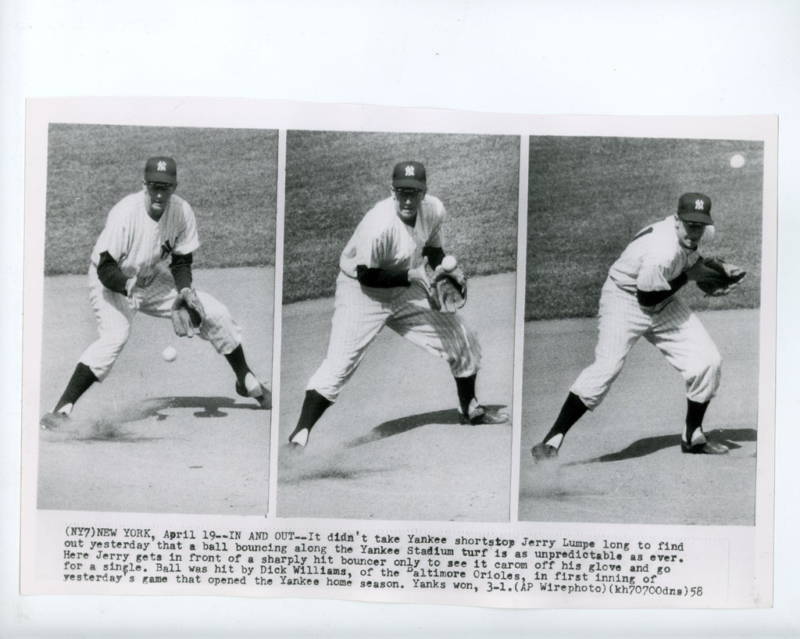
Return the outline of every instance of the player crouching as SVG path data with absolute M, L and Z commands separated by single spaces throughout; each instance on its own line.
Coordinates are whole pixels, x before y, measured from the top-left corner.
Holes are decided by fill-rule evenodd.
M 309 381 L 297 424 L 288 441 L 294 447 L 305 447 L 313 426 L 336 400 L 343 386 L 355 372 L 368 347 L 384 326 L 448 363 L 455 382 L 459 403 L 459 420 L 465 424 L 501 424 L 509 421 L 509 414 L 480 405 L 476 397 L 476 379 L 480 363 L 480 347 L 477 337 L 456 311 L 466 300 L 466 278 L 452 259 L 445 261 L 441 228 L 446 216 L 445 207 L 439 199 L 427 194 L 426 169 L 419 161 L 398 162 L 393 171 L 391 196 L 379 202 L 368 211 L 356 228 L 340 257 L 330 338 L 326 357 Z
M 208 341 L 228 361 L 236 377 L 235 390 L 239 395 L 255 399 L 263 409 L 271 409 L 271 392 L 249 369 L 241 342 L 241 331 L 225 306 L 210 295 L 192 288 L 192 253 L 200 246 L 193 209 L 185 200 L 174 194 L 177 184 L 177 169 L 174 158 L 159 156 L 148 159 L 145 165 L 143 189 L 124 198 L 112 208 L 93 250 L 88 275 L 90 300 L 98 325 L 99 338 L 83 352 L 65 389 L 53 410 L 42 417 L 41 426 L 46 429 L 56 428 L 66 423 L 76 402 L 96 382 L 105 379 L 129 338 L 132 320 L 138 312 L 161 318 L 171 318 L 176 335 L 190 338 L 195 334 Z
M 686 193 L 679 198 L 677 213 L 647 227 L 638 233 L 610 269 L 601 293 L 599 308 L 599 332 L 594 362 L 581 372 L 571 389 L 554 424 L 541 442 L 531 449 L 534 460 L 538 461 L 555 458 L 567 432 L 585 413 L 599 405 L 623 367 L 626 357 L 637 340 L 642 336 L 659 349 L 671 365 L 680 372 L 685 381 L 687 402 L 685 425 L 681 439 L 682 453 L 724 455 L 729 449 L 722 444 L 708 440 L 702 426 L 705 413 L 719 386 L 721 371 L 721 357 L 716 346 L 697 316 L 674 294 L 691 279 L 708 295 L 728 294 L 745 277 L 745 271 L 718 258 L 702 258 L 698 251 L 700 239 L 713 232 L 710 198 L 700 193 Z

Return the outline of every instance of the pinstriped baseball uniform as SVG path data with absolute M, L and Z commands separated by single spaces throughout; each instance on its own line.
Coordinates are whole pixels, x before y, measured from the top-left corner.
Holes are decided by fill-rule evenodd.
M 699 259 L 697 250 L 684 247 L 679 241 L 673 215 L 639 232 L 611 268 L 601 293 L 599 312 L 599 332 L 594 362 L 581 373 L 570 390 L 591 410 L 599 404 L 620 372 L 631 347 L 642 336 L 659 349 L 668 361 L 685 379 L 687 399 L 701 403 L 708 402 L 714 395 L 719 385 L 721 372 L 721 357 L 714 343 L 696 315 L 674 294 L 652 309 L 643 309 L 636 297 L 637 289 L 647 292 L 671 290 L 670 281 L 681 275 Z
M 166 263 L 172 254 L 185 255 L 195 251 L 200 246 L 194 212 L 188 203 L 176 195 L 172 195 L 166 210 L 157 223 L 148 215 L 145 189 L 124 198 L 112 208 L 92 252 L 89 273 L 90 300 L 98 325 L 99 338 L 82 353 L 79 361 L 88 366 L 100 381 L 107 376 L 128 338 L 131 322 L 138 311 L 157 317 L 170 317 L 172 305 L 177 295 L 173 278 Z M 206 313 L 206 319 L 199 331 L 199 335 L 210 342 L 219 353 L 228 354 L 241 343 L 241 332 L 225 306 L 210 295 L 198 292 Z M 102 252 L 109 252 L 127 278 L 137 276 L 136 285 L 130 297 L 109 290 L 99 281 L 97 268 Z
M 413 227 L 404 223 L 397 215 L 394 198 L 390 197 L 376 204 L 360 222 L 340 256 L 340 272 L 337 278 L 334 311 L 328 349 L 324 360 L 307 384 L 307 390 L 314 390 L 331 402 L 335 401 L 343 385 L 353 374 L 361 361 L 368 346 L 385 325 L 418 346 L 447 361 L 454 377 L 467 377 L 477 373 L 480 363 L 480 348 L 477 338 L 457 314 L 443 313 L 431 309 L 427 296 L 422 286 L 415 284 L 405 287 L 377 288 L 361 285 L 356 278 L 358 264 L 397 273 L 423 264 L 423 247 L 442 247 L 441 227 L 447 213 L 439 199 L 427 194 L 422 201 Z

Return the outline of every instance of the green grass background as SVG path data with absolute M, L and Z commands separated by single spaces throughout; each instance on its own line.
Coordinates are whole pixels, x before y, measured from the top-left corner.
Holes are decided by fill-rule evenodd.
M 448 212 L 444 235 L 445 250 L 457 256 L 469 274 L 485 274 L 515 270 L 516 260 L 519 160 L 519 138 L 515 136 L 295 131 L 289 131 L 287 139 L 287 164 L 284 267 L 284 301 L 288 302 L 331 295 L 334 290 L 340 254 L 358 223 L 376 202 L 390 195 L 391 175 L 394 164 L 404 160 L 419 160 L 427 167 L 428 192 L 442 200 Z
M 110 208 L 126 195 L 142 188 L 144 163 L 149 156 L 172 155 L 178 164 L 178 194 L 190 203 L 196 214 L 201 245 L 195 256 L 195 265 L 202 267 L 218 267 L 274 264 L 278 138 L 277 131 L 265 130 L 124 126 L 69 124 L 51 124 L 49 128 L 47 194 L 45 272 L 49 274 L 82 273 L 87 270 L 92 247 L 104 224 Z
M 526 319 L 593 316 L 597 311 L 600 289 L 612 264 L 640 228 L 675 212 L 680 194 L 699 190 L 712 199 L 712 214 L 717 230 L 716 238 L 703 253 L 723 256 L 749 270 L 741 288 L 727 297 L 707 298 L 691 283 L 681 294 L 695 310 L 759 306 L 763 148 L 762 142 L 738 141 L 539 136 L 531 138 L 528 221 Z M 732 169 L 729 158 L 737 152 L 746 157 L 745 167 Z

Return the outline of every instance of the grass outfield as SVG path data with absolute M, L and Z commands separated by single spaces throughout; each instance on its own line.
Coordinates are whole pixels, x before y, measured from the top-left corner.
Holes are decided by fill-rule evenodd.
M 284 303 L 333 294 L 340 254 L 358 223 L 371 206 L 390 195 L 392 167 L 399 161 L 414 159 L 425 163 L 428 175 L 428 191 L 443 201 L 448 212 L 444 235 L 445 250 L 459 257 L 469 274 L 486 274 L 515 270 L 516 262 L 519 157 L 519 138 L 513 136 L 371 133 L 289 131 L 287 141 L 287 156 L 284 278 Z
M 737 292 L 723 298 L 705 298 L 693 284 L 682 295 L 696 310 L 759 307 L 763 152 L 763 143 L 746 141 L 690 140 L 542 136 L 531 138 L 528 225 L 526 320 L 596 315 L 600 289 L 612 264 L 639 229 L 674 212 L 681 193 L 700 190 L 711 197 L 717 236 L 703 253 L 724 256 L 750 272 Z M 730 157 L 737 152 L 747 158 L 744 167 L 731 168 Z
M 178 194 L 191 204 L 197 217 L 201 246 L 194 256 L 198 267 L 274 265 L 278 131 L 229 129 L 53 124 L 49 128 L 45 270 L 47 274 L 83 273 L 87 270 L 92 247 L 103 226 L 109 209 L 126 195 L 142 188 L 143 170 L 146 157 L 162 154 L 174 156 L 178 165 Z

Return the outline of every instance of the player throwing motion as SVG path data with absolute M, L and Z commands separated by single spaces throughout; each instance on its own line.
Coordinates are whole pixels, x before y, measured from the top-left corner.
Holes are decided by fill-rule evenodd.
M 719 273 L 714 269 L 719 260 L 703 259 L 698 252 L 699 241 L 707 234 L 713 233 L 710 198 L 700 193 L 686 193 L 679 198 L 677 213 L 645 228 L 637 234 L 610 269 L 601 293 L 599 308 L 599 333 L 594 362 L 582 372 L 574 383 L 554 424 L 541 443 L 535 445 L 531 452 L 535 461 L 556 457 L 565 435 L 584 413 L 598 406 L 617 377 L 632 346 L 642 336 L 659 349 L 671 365 L 681 373 L 686 385 L 687 411 L 680 449 L 685 453 L 722 454 L 729 452 L 726 446 L 707 440 L 702 427 L 705 412 L 720 383 L 721 358 L 716 346 L 698 318 L 675 294 L 688 280 L 695 280 L 702 289 L 713 295 L 725 294 L 745 276 L 744 271 L 726 263 Z
M 356 370 L 367 348 L 383 327 L 387 326 L 413 343 L 448 362 L 456 383 L 461 423 L 480 424 L 506 423 L 509 418 L 508 414 L 483 407 L 476 398 L 475 387 L 480 361 L 480 347 L 476 336 L 465 324 L 458 314 L 433 309 L 429 298 L 431 286 L 425 263 L 434 269 L 444 258 L 441 229 L 446 213 L 441 200 L 427 194 L 426 170 L 420 162 L 406 161 L 394 166 L 392 181 L 392 196 L 379 202 L 364 216 L 341 254 L 335 294 L 335 304 L 327 355 L 308 383 L 298 422 L 288 441 L 296 447 L 305 446 L 312 428 L 329 406 L 335 402 L 343 386 Z
M 53 429 L 66 423 L 76 402 L 96 382 L 107 376 L 128 339 L 132 320 L 138 311 L 157 317 L 171 317 L 177 335 L 192 337 L 195 332 L 227 359 L 236 376 L 236 391 L 239 395 L 255 398 L 264 409 L 271 406 L 271 393 L 249 369 L 241 343 L 241 331 L 225 306 L 210 295 L 192 289 L 192 254 L 199 246 L 194 212 L 188 203 L 174 193 L 177 183 L 177 167 L 173 158 L 160 156 L 148 159 L 145 165 L 143 189 L 124 198 L 112 208 L 93 250 L 88 275 L 90 300 L 98 325 L 99 338 L 83 352 L 63 393 L 52 411 L 41 418 L 42 428 Z

